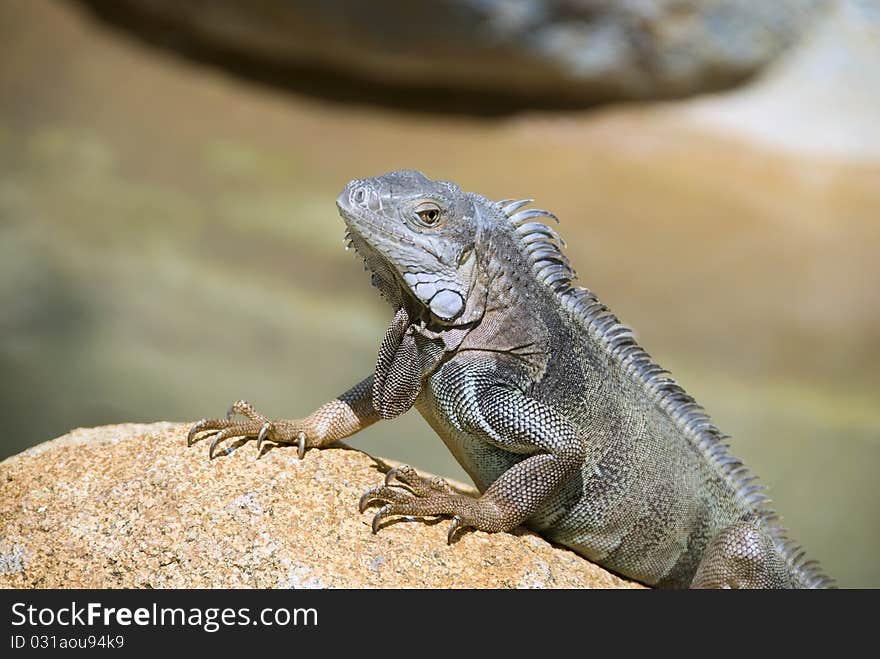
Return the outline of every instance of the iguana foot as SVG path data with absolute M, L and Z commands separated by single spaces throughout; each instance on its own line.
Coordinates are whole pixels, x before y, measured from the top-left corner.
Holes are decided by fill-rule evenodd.
M 373 518 L 372 523 L 373 533 L 377 533 L 383 520 L 394 515 L 426 517 L 424 516 L 452 515 L 453 519 L 446 538 L 450 542 L 459 528 L 470 527 L 480 528 L 478 510 L 480 500 L 458 493 L 441 477 L 423 478 L 409 464 L 391 469 L 386 475 L 385 485 L 370 489 L 360 498 L 359 509 L 362 513 L 371 503 L 379 502 L 384 504 Z M 395 479 L 400 485 L 392 484 Z
M 265 439 L 277 443 L 298 445 L 298 458 L 303 458 L 307 444 L 307 435 L 295 421 L 270 421 L 262 414 L 256 411 L 251 404 L 241 399 L 231 406 L 225 418 L 203 419 L 193 425 L 188 433 L 187 445 L 191 446 L 195 441 L 198 434 L 204 432 L 214 432 L 209 449 L 209 458 L 213 458 L 215 450 L 220 442 L 233 437 L 256 438 L 258 451 Z M 246 420 L 232 420 L 233 415 L 245 416 Z

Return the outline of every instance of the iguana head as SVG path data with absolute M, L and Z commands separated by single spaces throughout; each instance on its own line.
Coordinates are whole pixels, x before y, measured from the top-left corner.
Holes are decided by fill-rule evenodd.
M 337 198 L 337 206 L 347 226 L 348 237 L 372 273 L 374 284 L 394 306 L 408 308 L 412 317 L 443 325 L 459 325 L 474 321 L 478 312 L 472 296 L 476 278 L 476 255 L 474 249 L 479 224 L 475 219 L 476 212 L 473 196 L 463 192 L 454 183 L 431 180 L 414 170 L 400 170 L 373 178 L 352 180 Z

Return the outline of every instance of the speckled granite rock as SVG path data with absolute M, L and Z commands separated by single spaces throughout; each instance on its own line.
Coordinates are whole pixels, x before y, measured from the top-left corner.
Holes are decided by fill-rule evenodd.
M 371 511 L 359 514 L 356 501 L 365 489 L 378 483 L 387 465 L 353 449 L 311 451 L 299 462 L 293 449 L 273 448 L 257 460 L 254 443 L 244 443 L 231 454 L 208 461 L 204 444 L 187 449 L 184 424 L 158 423 L 150 425 L 129 424 L 78 430 L 0 462 L 0 587 L 274 587 L 291 588 L 354 587 L 476 588 L 537 587 L 635 587 L 566 550 L 556 548 L 528 531 L 506 534 L 465 533 L 451 546 L 445 543 L 447 524 L 393 523 L 374 536 L 370 531 Z

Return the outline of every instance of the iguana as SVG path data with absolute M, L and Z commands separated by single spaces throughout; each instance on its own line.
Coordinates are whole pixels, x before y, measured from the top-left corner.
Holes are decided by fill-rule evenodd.
M 785 534 L 760 487 L 741 461 L 731 455 L 722 435 L 701 407 L 636 343 L 631 333 L 590 290 L 575 285 L 576 274 L 561 249 L 564 244 L 557 232 L 538 218 L 557 219 L 548 211 L 526 208 L 533 200 L 492 201 L 449 182 L 431 180 L 418 171 L 405 170 L 349 182 L 336 201 L 351 244 L 363 258 L 375 285 L 396 311 L 381 343 L 374 373 L 304 419 L 270 421 L 244 400 L 234 404 L 225 418 L 199 420 L 189 432 L 189 445 L 202 431 L 213 431 L 209 454 L 226 438 L 245 437 L 298 446 L 298 456 L 351 435 L 381 419 L 395 418 L 415 405 L 479 488 L 478 499 L 454 492 L 441 478 L 424 479 L 409 465 L 391 470 L 382 485 L 366 491 L 359 505 L 382 504 L 372 523 L 374 533 L 388 516 L 451 516 L 450 542 L 458 529 L 470 527 L 488 532 L 507 532 L 521 524 L 609 569 L 649 585 L 664 587 L 826 587 L 834 584 Z

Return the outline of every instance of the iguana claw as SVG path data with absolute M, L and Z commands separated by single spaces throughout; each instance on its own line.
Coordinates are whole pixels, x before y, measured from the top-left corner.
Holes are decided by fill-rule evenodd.
M 391 482 L 396 476 L 399 470 L 399 467 L 393 467 L 386 473 L 385 477 L 384 482 L 386 486 L 390 486 Z
M 392 506 L 391 504 L 387 504 L 380 509 L 373 518 L 371 525 L 373 535 L 377 533 L 379 529 L 379 525 L 383 519 L 391 514 Z
M 375 494 L 379 488 L 373 488 L 366 491 L 359 500 L 358 507 L 359 512 L 362 513 L 366 510 L 367 507 L 374 497 Z
M 258 454 L 261 449 L 262 443 L 266 437 L 267 434 L 271 428 L 271 423 L 266 421 L 261 428 L 257 437 L 257 446 Z
M 208 419 L 204 418 L 195 423 L 191 428 L 188 433 L 187 438 L 187 446 L 192 446 L 196 434 L 197 434 L 207 425 Z
M 452 519 L 447 535 L 447 543 L 450 544 L 452 543 L 454 536 L 456 532 L 459 528 L 463 528 L 467 526 L 463 521 L 461 517 L 456 514 Z
M 222 432 L 217 432 L 214 436 L 209 447 L 209 459 L 214 459 L 214 452 L 219 442 L 222 438 Z

